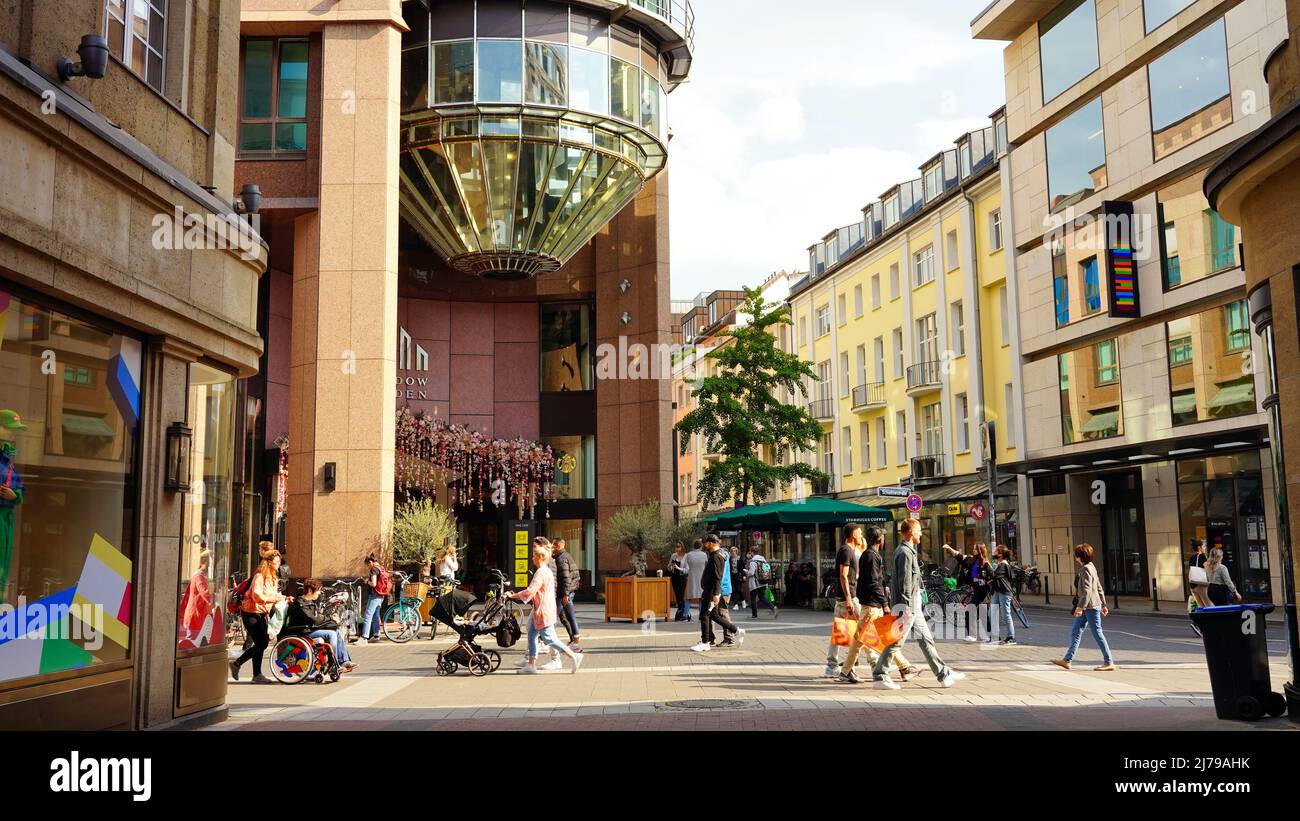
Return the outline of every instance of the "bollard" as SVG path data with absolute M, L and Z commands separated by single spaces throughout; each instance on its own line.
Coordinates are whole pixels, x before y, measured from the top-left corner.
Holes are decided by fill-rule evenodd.
M 1113 590 L 1112 595 L 1113 601 L 1112 610 L 1119 610 L 1118 592 Z
M 1159 612 L 1159 607 L 1158 586 L 1157 579 L 1153 576 L 1152 583 L 1153 609 L 1154 612 Z
M 1050 605 L 1050 575 L 1044 574 L 1043 577 L 1043 587 L 1045 599 L 1045 605 Z

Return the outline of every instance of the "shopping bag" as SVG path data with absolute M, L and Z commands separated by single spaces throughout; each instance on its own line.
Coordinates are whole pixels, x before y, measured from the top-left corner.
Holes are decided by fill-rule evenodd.
M 911 623 L 906 616 L 902 618 L 895 618 L 891 613 L 887 612 L 877 618 L 866 623 L 862 627 L 861 644 L 879 653 L 892 644 L 898 643 L 905 634 L 906 626 Z
M 852 638 L 858 627 L 858 622 L 850 618 L 836 617 L 833 620 L 832 643 L 836 646 L 845 647 L 850 646 Z
M 775 595 L 770 586 L 764 589 L 764 594 L 766 601 L 770 604 L 774 603 L 775 599 Z
M 287 601 L 281 601 L 276 604 L 267 616 L 267 624 L 268 636 L 273 637 L 278 636 L 287 618 L 288 605 Z

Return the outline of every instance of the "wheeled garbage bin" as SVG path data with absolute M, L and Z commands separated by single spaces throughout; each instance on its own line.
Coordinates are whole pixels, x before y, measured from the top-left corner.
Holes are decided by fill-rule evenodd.
M 1279 717 L 1287 710 L 1283 695 L 1271 691 L 1267 649 L 1265 616 L 1274 610 L 1273 604 L 1240 604 L 1197 609 L 1190 617 L 1202 633 L 1217 716 L 1221 719 L 1254 721 L 1266 714 Z

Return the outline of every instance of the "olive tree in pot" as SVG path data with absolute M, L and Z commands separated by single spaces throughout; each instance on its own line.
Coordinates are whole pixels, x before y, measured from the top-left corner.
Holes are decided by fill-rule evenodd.
M 410 571 L 414 581 L 419 581 L 430 576 L 433 563 L 442 559 L 448 551 L 455 551 L 456 523 L 450 511 L 437 505 L 430 499 L 417 499 L 401 504 L 396 509 L 390 532 L 390 538 L 394 561 L 403 565 Z
M 619 508 L 605 523 L 603 530 L 605 538 L 617 542 L 630 551 L 631 575 L 641 577 L 646 575 L 646 552 L 656 553 L 662 549 L 668 535 L 667 531 L 669 523 L 665 521 L 660 503 L 656 500 L 650 500 L 644 504 Z

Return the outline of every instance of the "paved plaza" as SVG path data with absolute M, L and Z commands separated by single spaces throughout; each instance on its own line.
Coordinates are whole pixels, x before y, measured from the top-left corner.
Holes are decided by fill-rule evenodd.
M 419 639 L 404 645 L 385 643 L 350 648 L 360 668 L 336 684 L 256 685 L 245 680 L 229 684 L 230 718 L 212 730 L 421 729 L 734 730 L 771 729 L 1042 729 L 1297 730 L 1283 718 L 1251 724 L 1216 719 L 1203 649 L 1184 618 L 1114 614 L 1104 622 L 1119 669 L 1112 673 L 1093 672 L 1101 657 L 1088 634 L 1071 672 L 1053 666 L 1069 637 L 1070 615 L 1057 610 L 1029 609 L 1032 628 L 1018 630 L 1019 646 L 1003 647 L 948 638 L 939 640 L 940 655 L 969 678 L 950 689 L 941 688 L 929 671 L 898 691 L 879 691 L 823 678 L 830 614 L 786 609 L 776 621 L 767 614 L 751 621 L 748 611 L 731 611 L 738 625 L 749 631 L 743 646 L 696 655 L 688 648 L 699 639 L 699 623 L 607 624 L 598 605 L 579 606 L 587 655 L 581 671 L 518 676 L 513 667 L 525 654 L 526 640 L 502 652 L 502 668 L 484 677 L 436 675 L 433 658 L 452 639 L 445 629 L 431 642 L 426 627 Z M 1270 622 L 1269 642 L 1274 689 L 1279 691 L 1286 675 L 1283 626 Z M 912 647 L 910 658 L 923 664 L 921 654 Z

